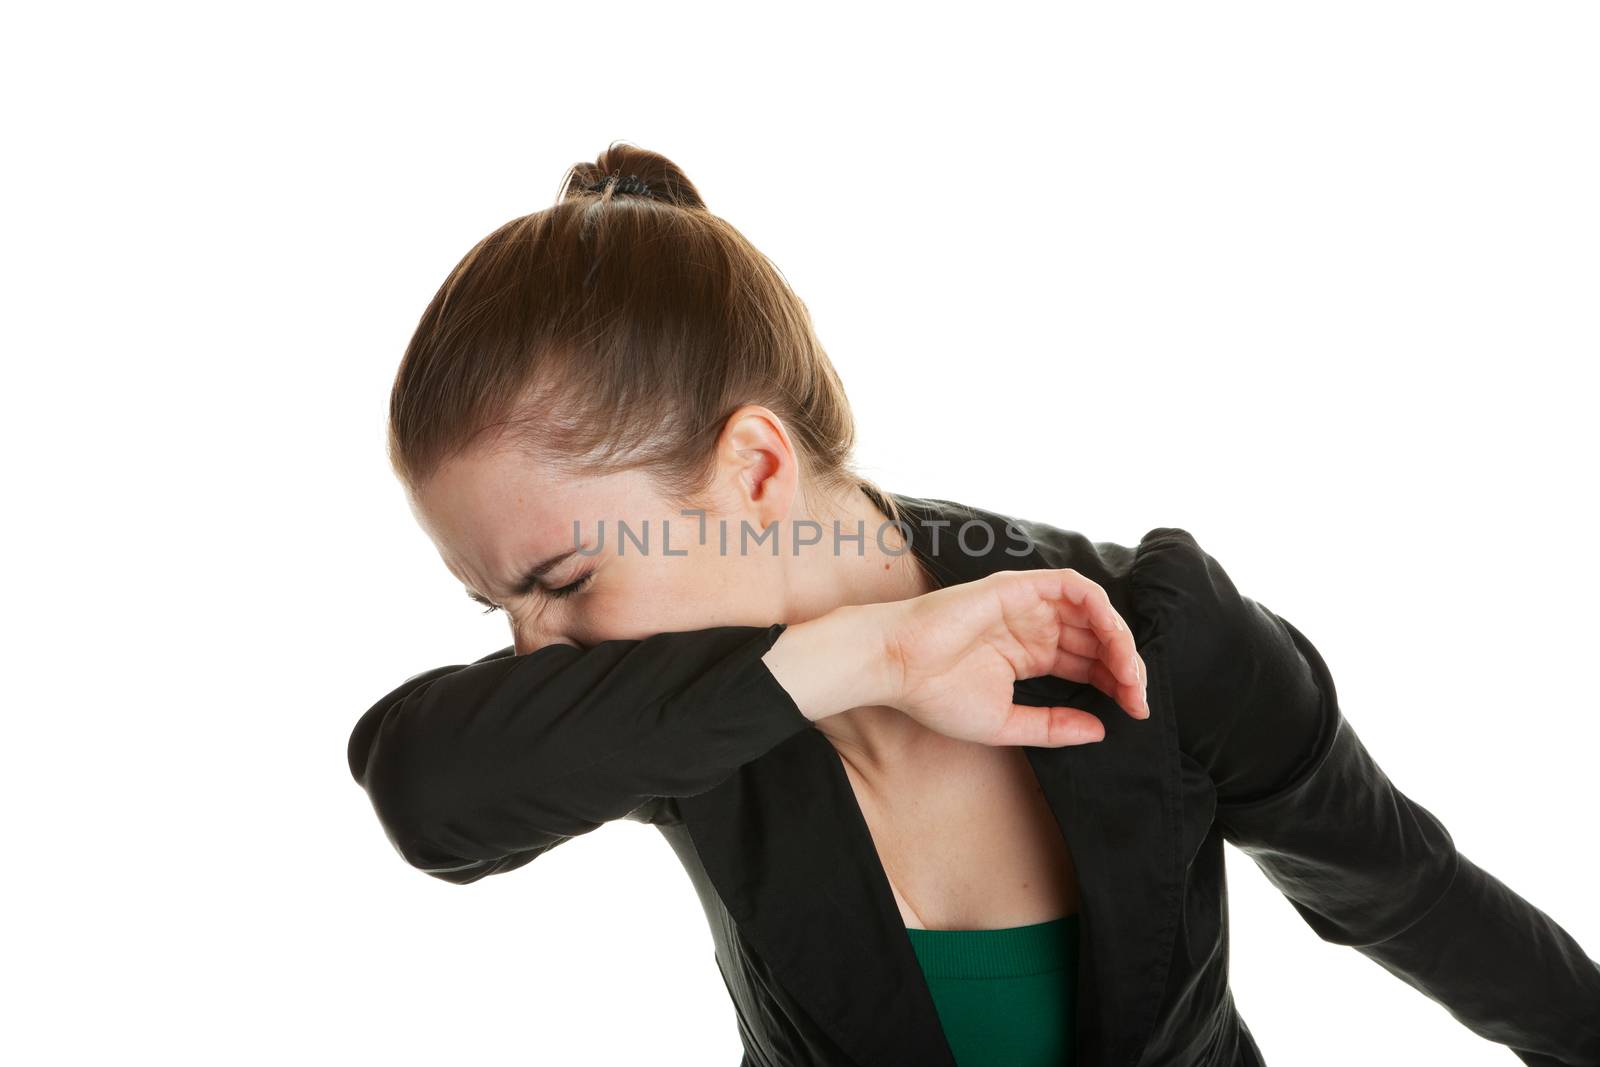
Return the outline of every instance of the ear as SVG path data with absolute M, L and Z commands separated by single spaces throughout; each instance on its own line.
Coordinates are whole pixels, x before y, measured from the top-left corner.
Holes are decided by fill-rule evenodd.
M 712 493 L 722 505 L 725 514 L 742 516 L 760 528 L 789 518 L 799 489 L 799 457 L 781 419 L 768 409 L 759 405 L 744 405 L 730 415 L 718 437 Z

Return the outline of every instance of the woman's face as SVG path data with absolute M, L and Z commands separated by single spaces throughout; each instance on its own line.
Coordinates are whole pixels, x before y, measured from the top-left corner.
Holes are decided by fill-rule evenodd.
M 633 471 L 586 479 L 561 475 L 513 450 L 473 450 L 448 461 L 411 499 L 413 510 L 448 568 L 472 596 L 507 612 L 518 654 L 556 641 L 587 647 L 602 641 L 720 625 L 762 625 L 788 620 L 790 560 L 751 538 L 740 552 L 740 519 L 758 534 L 766 524 L 786 518 L 793 495 L 793 471 L 777 471 L 759 455 L 734 454 L 737 461 L 720 472 L 710 494 L 719 510 L 703 515 L 682 513 L 680 507 L 661 495 L 647 475 Z

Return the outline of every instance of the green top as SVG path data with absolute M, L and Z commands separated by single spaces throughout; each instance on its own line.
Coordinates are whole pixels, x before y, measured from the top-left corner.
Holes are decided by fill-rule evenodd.
M 1043 923 L 989 930 L 927 930 L 907 927 L 907 932 L 936 1005 L 944 1033 L 960 1067 L 1061 1067 L 1074 1063 L 1079 916 L 1075 913 Z

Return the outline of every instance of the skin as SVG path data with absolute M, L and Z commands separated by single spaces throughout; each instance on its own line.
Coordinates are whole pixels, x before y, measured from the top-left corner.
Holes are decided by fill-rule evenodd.
M 717 625 L 805 621 L 842 605 L 902 599 L 929 590 L 908 554 L 895 558 L 882 551 L 871 534 L 884 519 L 859 490 L 840 507 L 809 506 L 801 496 L 798 457 L 780 420 L 765 408 L 753 407 L 734 414 L 717 444 L 717 467 L 706 501 L 706 545 L 699 544 L 700 521 L 660 493 L 646 473 L 629 471 L 593 478 L 565 477 L 512 450 L 475 449 L 450 460 L 412 496 L 413 511 L 453 575 L 508 614 L 519 653 L 557 640 L 585 646 L 599 641 Z M 768 542 L 738 551 L 741 522 L 758 532 L 775 521 L 786 538 L 799 519 L 814 519 L 829 529 L 834 518 L 852 532 L 858 519 L 866 524 L 865 553 L 858 558 L 851 543 L 835 556 L 827 541 L 792 554 L 784 545 L 775 557 Z M 585 543 L 594 544 L 604 522 L 605 542 L 597 556 L 567 559 L 541 578 L 540 588 L 524 596 L 514 593 L 515 581 L 530 565 L 574 547 L 574 519 Z M 649 528 L 649 552 L 640 553 L 633 541 L 618 545 L 617 522 L 638 533 Z M 554 598 L 548 593 L 592 573 L 591 582 L 573 596 Z M 728 552 L 719 552 L 718 523 L 727 524 Z M 662 550 L 661 530 L 669 529 L 671 556 Z
M 486 443 L 456 455 L 410 492 L 412 510 L 448 568 L 472 597 L 506 613 L 518 655 L 557 641 L 578 646 L 712 626 L 790 624 L 766 658 L 774 674 L 839 752 L 907 925 L 928 928 L 989 928 L 1041 921 L 1077 910 L 1076 880 L 1062 837 L 1019 744 L 1090 743 L 1104 736 L 1098 718 L 1079 709 L 1025 709 L 1009 704 L 1012 679 L 1050 673 L 1090 682 L 1116 697 L 1136 718 L 1146 716 L 1143 662 L 1100 588 L 1071 570 L 1004 573 L 936 592 L 893 528 L 875 537 L 885 518 L 858 488 L 839 500 L 806 491 L 799 455 L 781 419 L 761 405 L 747 405 L 731 415 L 716 443 L 713 476 L 703 496 L 705 527 L 638 470 L 576 479 L 520 452 Z M 802 519 L 821 524 L 821 543 L 796 548 L 790 540 Z M 763 531 L 776 522 L 780 541 L 739 544 L 740 530 Z M 518 588 L 535 564 L 566 554 L 527 588 Z M 846 533 L 867 532 L 833 551 L 833 521 Z M 649 543 L 619 542 L 619 522 Z

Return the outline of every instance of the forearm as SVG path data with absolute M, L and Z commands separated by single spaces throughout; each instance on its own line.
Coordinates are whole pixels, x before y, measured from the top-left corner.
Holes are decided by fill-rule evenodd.
M 721 627 L 601 644 L 584 651 L 564 644 L 419 676 L 373 706 L 357 724 L 350 741 L 350 772 L 367 791 L 391 841 L 412 866 L 460 884 L 515 865 L 503 861 L 533 855 L 632 811 L 651 798 L 695 795 L 810 724 L 760 659 L 778 635 L 773 627 Z M 821 674 L 823 665 L 803 656 L 793 664 Z
M 1544 1067 L 1600 1066 L 1600 966 L 1550 917 L 1460 854 L 1443 822 L 1393 784 L 1374 761 L 1341 714 L 1337 717 L 1334 743 L 1308 773 L 1273 796 L 1250 803 L 1218 807 L 1227 838 L 1252 857 L 1322 939 L 1353 947 L 1444 1007 L 1457 1020 L 1483 1038 L 1507 1045 L 1528 1064 Z
M 1509 1046 L 1525 1063 L 1539 1067 L 1578 1067 L 1600 1065 L 1600 967 L 1565 929 L 1490 873 L 1458 853 L 1456 874 L 1446 892 L 1413 924 L 1387 940 L 1359 947 L 1359 951 L 1443 1006 L 1458 1021 L 1482 1037 Z

